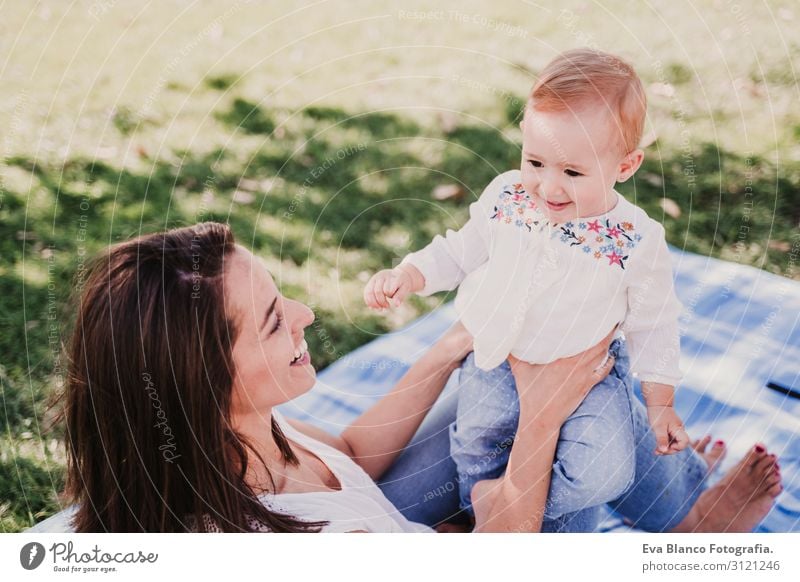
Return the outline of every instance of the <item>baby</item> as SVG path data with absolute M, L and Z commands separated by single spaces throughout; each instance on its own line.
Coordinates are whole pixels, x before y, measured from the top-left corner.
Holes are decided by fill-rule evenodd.
M 527 101 L 521 126 L 523 137 L 521 168 L 498 175 L 470 207 L 470 220 L 458 231 L 438 236 L 425 248 L 407 256 L 397 268 L 376 273 L 365 286 L 365 301 L 373 309 L 399 305 L 409 293 L 427 295 L 459 286 L 455 306 L 463 324 L 474 337 L 474 353 L 465 362 L 461 371 L 457 420 L 451 428 L 451 453 L 458 467 L 462 508 L 471 510 L 470 493 L 475 482 L 502 474 L 516 430 L 519 412 L 515 384 L 507 360 L 509 355 L 530 363 L 546 363 L 583 352 L 619 326 L 610 350 L 616 361 L 610 374 L 591 393 L 562 428 L 554 466 L 546 519 L 569 518 L 569 513 L 615 500 L 634 480 L 631 369 L 641 381 L 650 423 L 658 442 L 656 454 L 671 454 L 686 448 L 689 439 L 673 406 L 674 387 L 680 379 L 678 317 L 682 307 L 675 296 L 669 255 L 662 226 L 614 190 L 615 183 L 627 181 L 641 166 L 644 154 L 638 147 L 646 115 L 646 96 L 634 69 L 618 57 L 582 48 L 561 54 L 544 69 Z

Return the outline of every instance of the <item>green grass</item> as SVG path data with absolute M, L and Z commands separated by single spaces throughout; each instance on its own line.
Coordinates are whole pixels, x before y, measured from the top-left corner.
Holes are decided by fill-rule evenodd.
M 463 3 L 444 9 L 443 19 L 419 20 L 383 3 L 323 4 L 291 14 L 294 4 L 204 4 L 188 10 L 161 3 L 142 10 L 119 6 L 91 17 L 91 5 L 32 7 L 22 1 L 6 15 L 1 121 L 4 129 L 0 207 L 0 428 L 0 531 L 18 531 L 58 509 L 64 459 L 59 427 L 48 427 L 47 399 L 57 389 L 62 371 L 58 353 L 69 329 L 71 289 L 85 259 L 109 244 L 141 233 L 207 220 L 229 221 L 239 239 L 266 259 L 284 292 L 313 306 L 318 318 L 307 338 L 319 367 L 440 304 L 447 297 L 415 298 L 398 311 L 380 316 L 363 308 L 360 292 L 369 273 L 392 264 L 439 233 L 464 223 L 468 205 L 494 175 L 518 164 L 520 135 L 517 124 L 522 99 L 539 69 L 558 50 L 589 43 L 629 57 L 650 90 L 649 132 L 656 135 L 640 173 L 619 189 L 665 225 L 670 243 L 691 251 L 748 264 L 798 279 L 788 257 L 800 224 L 800 116 L 796 110 L 799 44 L 792 40 L 792 22 L 778 11 L 792 2 L 772 3 L 775 18 L 763 9 L 748 8 L 745 21 L 718 2 L 671 3 L 655 11 L 614 0 L 600 5 L 567 4 L 573 14 Z M 522 27 L 525 35 L 510 36 L 457 15 L 476 15 Z M 437 202 L 431 192 L 440 184 L 460 184 L 467 193 L 462 200 Z M 674 201 L 682 212 L 676 219 L 661 211 L 664 198 Z

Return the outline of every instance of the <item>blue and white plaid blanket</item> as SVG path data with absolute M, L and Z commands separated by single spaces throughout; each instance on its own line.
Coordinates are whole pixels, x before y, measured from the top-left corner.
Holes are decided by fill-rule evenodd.
M 752 268 L 671 249 L 678 295 L 684 305 L 681 367 L 686 374 L 677 394 L 677 407 L 693 438 L 709 433 L 726 441 L 729 451 L 723 472 L 756 441 L 764 442 L 780 459 L 785 488 L 778 501 L 757 531 L 770 532 L 800 531 L 800 349 L 800 283 Z M 406 328 L 383 336 L 349 354 L 320 373 L 318 384 L 313 391 L 283 406 L 283 413 L 337 433 L 393 386 L 412 363 L 424 353 L 456 318 L 452 305 L 446 305 L 410 323 Z M 629 531 L 619 517 L 610 512 L 602 527 L 604 531 Z M 66 514 L 60 514 L 38 525 L 34 531 L 57 531 Z

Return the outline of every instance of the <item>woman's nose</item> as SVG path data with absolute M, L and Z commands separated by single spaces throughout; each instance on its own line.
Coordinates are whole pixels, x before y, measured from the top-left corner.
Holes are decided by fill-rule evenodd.
M 301 330 L 311 325 L 315 319 L 314 312 L 306 305 L 300 302 L 294 302 L 296 311 L 295 319 L 297 330 Z

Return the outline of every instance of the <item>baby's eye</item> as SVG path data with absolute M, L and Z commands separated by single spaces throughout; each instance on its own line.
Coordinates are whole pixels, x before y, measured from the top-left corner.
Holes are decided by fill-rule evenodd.
M 574 170 L 567 169 L 565 172 L 568 176 L 573 177 L 578 177 L 584 175 Z
M 542 167 L 542 163 L 536 160 L 528 160 L 529 164 L 530 164 L 534 167 L 538 168 Z

